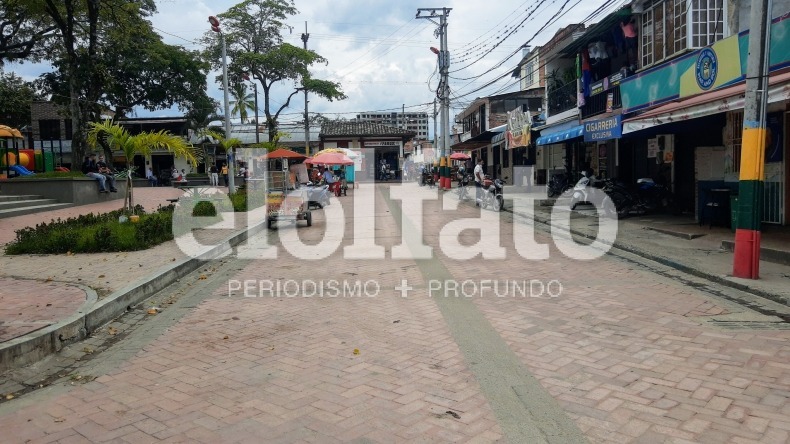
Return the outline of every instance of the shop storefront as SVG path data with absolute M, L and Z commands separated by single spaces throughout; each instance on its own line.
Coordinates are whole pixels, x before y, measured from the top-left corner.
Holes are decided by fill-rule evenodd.
M 622 133 L 622 122 L 620 114 L 609 117 L 591 120 L 584 122 L 584 133 L 585 151 L 589 167 L 599 179 L 618 177 L 618 141 Z
M 545 185 L 553 175 L 558 174 L 570 173 L 573 178 L 582 167 L 579 161 L 585 157 L 579 150 L 584 146 L 582 139 L 585 127 L 575 119 L 564 123 L 547 127 L 539 128 L 541 136 L 536 139 L 536 184 Z

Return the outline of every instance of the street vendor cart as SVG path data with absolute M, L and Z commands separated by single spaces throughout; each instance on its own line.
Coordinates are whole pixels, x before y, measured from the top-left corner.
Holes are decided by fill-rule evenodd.
M 291 180 L 291 172 L 288 165 L 288 159 L 297 159 L 306 157 L 297 153 L 282 149 L 279 149 L 265 155 L 269 167 L 265 170 L 267 221 L 267 227 L 272 230 L 278 220 L 287 220 L 292 222 L 305 221 L 308 227 L 312 225 L 312 214 L 308 205 L 308 198 L 306 189 L 296 188 Z

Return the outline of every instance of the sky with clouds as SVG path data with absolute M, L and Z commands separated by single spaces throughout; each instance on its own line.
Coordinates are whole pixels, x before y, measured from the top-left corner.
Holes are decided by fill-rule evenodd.
M 293 29 L 283 29 L 284 40 L 299 47 L 306 23 L 309 34 L 308 47 L 326 58 L 329 64 L 313 67 L 313 77 L 339 81 L 348 99 L 333 103 L 316 97 L 311 98 L 309 110 L 331 117 L 353 118 L 358 113 L 376 111 L 417 111 L 432 114 L 434 93 L 438 83 L 437 58 L 429 48 L 441 46 L 434 34 L 437 26 L 429 20 L 415 18 L 418 8 L 451 8 L 448 18 L 448 44 L 451 54 L 452 115 L 459 113 L 473 98 L 518 90 L 517 80 L 507 76 L 488 87 L 475 91 L 513 69 L 521 58 L 520 47 L 526 43 L 537 45 L 544 43 L 559 29 L 567 24 L 581 22 L 602 5 L 609 5 L 608 11 L 627 2 L 606 0 L 499 0 L 495 2 L 451 0 L 436 3 L 408 0 L 296 0 L 297 15 L 286 21 Z M 231 0 L 157 0 L 158 13 L 152 17 L 153 24 L 166 43 L 181 45 L 189 49 L 202 49 L 196 41 L 209 27 L 206 17 L 224 12 L 238 1 Z M 5 68 L 29 80 L 47 70 L 46 66 L 30 64 L 7 64 Z M 297 121 L 303 111 L 303 100 L 295 99 L 281 117 L 281 121 Z M 138 117 L 179 115 L 177 108 L 152 112 L 137 110 Z M 221 103 L 222 93 L 214 80 L 216 73 L 210 73 L 208 92 Z M 277 102 L 285 98 L 293 85 L 283 84 L 272 100 Z M 559 14 L 563 14 L 539 33 L 541 27 L 552 21 Z

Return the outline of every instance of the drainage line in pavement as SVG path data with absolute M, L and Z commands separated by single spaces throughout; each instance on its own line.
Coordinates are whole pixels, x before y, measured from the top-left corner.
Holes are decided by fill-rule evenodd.
M 479 310 L 470 298 L 433 298 L 436 303 L 452 336 L 490 405 L 507 440 L 516 443 L 539 443 L 548 442 L 581 443 L 587 441 L 575 423 L 531 373 Z M 455 278 L 437 257 L 415 261 L 426 280 L 450 281 Z M 401 206 L 384 194 L 385 200 L 402 233 L 415 231 L 409 220 L 403 221 Z

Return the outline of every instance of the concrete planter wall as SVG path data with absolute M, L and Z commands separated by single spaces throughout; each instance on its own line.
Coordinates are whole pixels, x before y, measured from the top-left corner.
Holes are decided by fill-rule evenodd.
M 51 199 L 55 199 L 61 203 L 71 203 L 75 205 L 83 205 L 114 200 L 123 198 L 127 188 L 125 180 L 116 180 L 117 193 L 99 193 L 98 181 L 92 178 L 76 178 L 64 178 L 20 179 L 20 178 L 0 180 L 0 195 L 36 195 Z

